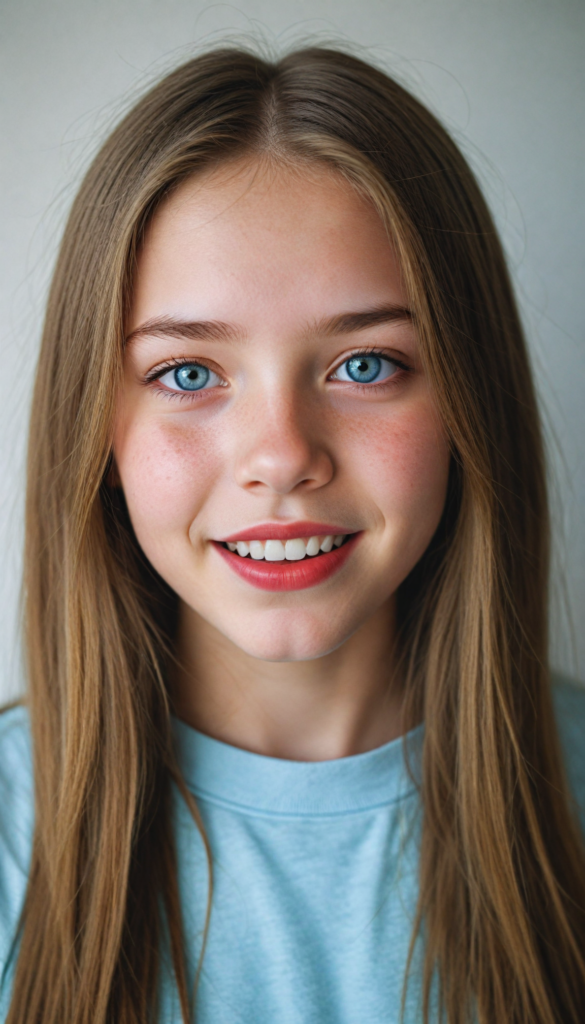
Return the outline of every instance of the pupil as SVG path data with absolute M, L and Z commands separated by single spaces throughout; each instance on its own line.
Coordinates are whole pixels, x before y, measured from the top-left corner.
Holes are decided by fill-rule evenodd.
M 374 356 L 360 357 L 354 357 L 348 361 L 347 366 L 348 375 L 355 381 L 369 383 L 376 379 L 380 372 L 381 366 L 381 361 L 379 357 Z
M 184 390 L 188 390 L 192 391 L 201 389 L 208 382 L 210 374 L 207 368 L 200 365 L 191 364 L 180 367 L 175 370 L 175 380 L 178 386 Z

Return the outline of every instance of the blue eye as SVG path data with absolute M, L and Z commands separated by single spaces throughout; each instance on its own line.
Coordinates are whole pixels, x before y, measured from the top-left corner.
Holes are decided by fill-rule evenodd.
M 195 364 L 187 364 L 174 369 L 174 379 L 178 387 L 183 390 L 193 391 L 202 389 L 208 382 L 210 375 L 208 368 Z
M 192 392 L 223 384 L 218 375 L 204 365 L 196 363 L 186 363 L 172 369 L 161 375 L 159 379 L 169 390 L 184 392 Z
M 382 381 L 395 374 L 398 368 L 394 362 L 384 357 L 373 354 L 354 355 L 345 361 L 334 373 L 332 379 L 365 384 Z

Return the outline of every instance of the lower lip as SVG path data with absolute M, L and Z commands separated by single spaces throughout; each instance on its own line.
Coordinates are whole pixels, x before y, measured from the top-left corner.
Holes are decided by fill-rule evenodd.
M 228 564 L 238 575 L 257 588 L 269 591 L 289 591 L 305 589 L 318 585 L 333 576 L 344 564 L 355 547 L 361 534 L 354 534 L 341 546 L 325 553 L 298 561 L 287 561 L 271 562 L 263 560 L 255 560 L 235 554 L 218 542 L 213 542 L 216 549 Z

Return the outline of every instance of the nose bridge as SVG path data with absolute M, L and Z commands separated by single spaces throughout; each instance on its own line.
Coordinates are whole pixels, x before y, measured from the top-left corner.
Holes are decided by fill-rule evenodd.
M 331 478 L 333 471 L 332 462 L 322 440 L 315 430 L 315 418 L 308 399 L 302 402 L 296 389 L 273 387 L 258 394 L 251 399 L 243 413 L 235 470 L 237 482 L 245 488 L 268 488 L 279 493 L 288 493 L 301 485 L 308 488 L 322 486 Z

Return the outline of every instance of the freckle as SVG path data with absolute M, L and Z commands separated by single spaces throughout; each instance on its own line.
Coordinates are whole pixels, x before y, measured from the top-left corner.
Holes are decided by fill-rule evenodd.
M 338 437 L 347 450 L 360 451 L 360 459 L 380 470 L 386 466 L 390 470 L 411 475 L 417 465 L 423 471 L 423 467 L 441 457 L 443 443 L 437 428 L 436 418 L 423 403 L 408 410 L 402 409 L 388 415 L 378 415 L 379 410 L 373 409 L 362 415 L 351 418 L 351 424 L 340 415 L 332 425 L 334 434 L 338 429 Z
M 178 456 L 185 461 L 203 461 L 209 458 L 213 451 L 217 449 L 217 442 L 214 443 L 212 431 L 199 424 L 195 425 L 187 422 L 170 421 L 160 426 L 161 448 L 166 448 L 169 455 L 174 457 Z

